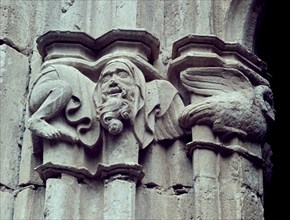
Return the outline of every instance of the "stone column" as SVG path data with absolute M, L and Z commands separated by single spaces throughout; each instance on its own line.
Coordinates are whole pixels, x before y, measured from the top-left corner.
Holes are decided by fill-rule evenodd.
M 105 132 L 103 157 L 105 164 L 100 164 L 97 171 L 100 175 L 104 185 L 103 219 L 108 220 L 113 218 L 122 219 L 135 219 L 135 208 L 136 186 L 136 182 L 141 179 L 145 175 L 142 171 L 142 166 L 138 164 L 139 145 L 130 128 L 125 128 L 120 135 L 112 135 L 108 132 Z
M 99 119 L 103 127 L 103 139 L 102 162 L 98 165 L 97 174 L 104 183 L 103 219 L 135 219 L 136 184 L 143 178 L 144 174 L 142 167 L 139 163 L 139 150 L 144 143 L 140 139 L 145 133 L 140 136 L 139 132 L 144 131 L 143 118 L 141 124 L 136 123 L 140 110 L 143 100 L 143 94 L 136 85 L 145 87 L 145 77 L 154 78 L 156 73 L 153 67 L 150 63 L 158 57 L 158 40 L 150 34 L 144 31 L 132 30 L 112 30 L 98 39 L 100 49 L 99 54 L 100 59 L 96 61 L 96 68 L 100 68 L 100 77 L 96 89 L 97 92 L 95 97 L 99 114 Z M 130 110 L 125 110 L 119 115 L 117 114 L 118 110 L 113 107 L 123 98 L 127 98 L 126 94 L 133 94 L 132 98 L 127 100 L 128 106 Z M 113 94 L 105 91 L 113 91 L 114 87 L 116 92 L 120 88 L 124 88 L 124 97 L 120 96 L 120 93 Z M 128 75 L 124 77 L 118 77 L 120 69 L 127 71 Z M 112 107 L 103 107 L 110 102 Z M 121 84 L 127 81 L 127 84 Z M 107 82 L 104 78 L 107 78 Z
M 108 165 L 100 165 L 99 170 L 98 170 L 101 174 L 102 178 L 104 182 L 104 204 L 103 215 L 104 219 L 110 219 L 114 218 L 121 219 L 135 219 L 135 209 L 136 187 L 136 182 L 143 178 L 144 174 L 140 165 L 131 163 L 118 163 L 120 164 Z
M 261 154 L 261 148 L 266 131 L 268 123 L 274 119 L 272 98 L 272 94 L 269 88 L 269 83 L 265 78 L 265 64 L 253 54 L 236 44 L 227 44 L 215 37 L 195 36 L 188 36 L 176 42 L 173 47 L 173 60 L 169 68 L 169 78 L 179 89 L 188 103 L 180 119 L 181 126 L 192 129 L 192 141 L 187 144 L 188 155 L 192 157 L 194 189 L 194 206 L 196 219 L 235 219 L 252 217 L 258 219 L 263 218 L 262 196 L 263 192 L 263 179 L 262 172 L 263 160 Z

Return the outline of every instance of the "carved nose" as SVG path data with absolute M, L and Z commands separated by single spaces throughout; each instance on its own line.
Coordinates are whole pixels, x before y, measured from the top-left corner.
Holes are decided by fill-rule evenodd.
M 110 80 L 109 86 L 112 87 L 116 87 L 118 85 L 114 80 Z

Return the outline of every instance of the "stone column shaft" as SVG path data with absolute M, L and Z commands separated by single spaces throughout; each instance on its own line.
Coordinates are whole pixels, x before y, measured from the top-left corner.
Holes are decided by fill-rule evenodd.
M 79 202 L 80 191 L 80 187 L 78 183 L 76 178 L 66 174 L 62 174 L 62 179 L 57 179 L 49 178 L 46 183 L 45 199 L 44 206 L 44 219 L 78 219 L 80 214 L 79 211 Z
M 180 125 L 192 130 L 192 141 L 187 144 L 188 155 L 192 157 L 194 188 L 194 206 L 196 219 L 218 219 L 263 218 L 263 208 L 261 203 L 262 187 L 262 172 L 263 160 L 261 156 L 261 144 L 266 133 L 268 123 L 274 119 L 272 96 L 268 81 L 261 75 L 265 70 L 265 64 L 251 53 L 238 45 L 225 43 L 215 37 L 195 36 L 187 36 L 175 42 L 173 46 L 173 60 L 169 68 L 169 78 L 176 86 L 189 104 L 185 108 L 180 118 Z
M 139 145 L 130 129 L 125 128 L 120 135 L 111 135 L 107 132 L 105 139 L 105 146 L 103 154 L 103 158 L 105 159 L 106 165 L 102 164 L 99 165 L 98 170 L 104 183 L 104 220 L 117 219 L 135 219 L 135 210 L 136 188 L 136 182 L 143 177 L 142 167 L 138 163 L 138 155 Z
M 117 179 L 115 180 L 106 182 L 104 186 L 104 220 L 109 220 L 113 218 L 122 219 L 135 219 L 135 201 L 136 187 L 136 183 L 131 181 Z
M 220 219 L 221 214 L 220 211 L 220 200 L 219 189 L 220 185 L 219 180 L 219 154 L 213 150 L 205 148 L 198 148 L 191 150 L 190 156 L 192 157 L 193 178 L 194 196 L 194 207 L 195 211 L 194 214 L 196 219 Z M 214 142 L 214 136 L 211 130 L 208 126 L 201 125 L 197 125 L 192 128 L 192 142 L 202 140 L 208 142 Z M 196 96 L 192 95 L 192 99 L 196 98 Z
M 220 206 L 219 201 L 219 190 L 218 169 L 217 164 L 218 158 L 217 153 L 210 150 L 204 149 L 196 149 L 193 154 L 192 161 L 193 166 L 194 194 L 195 208 L 194 206 L 195 212 L 195 217 L 202 219 L 212 219 L 219 218 L 220 214 L 219 207 Z

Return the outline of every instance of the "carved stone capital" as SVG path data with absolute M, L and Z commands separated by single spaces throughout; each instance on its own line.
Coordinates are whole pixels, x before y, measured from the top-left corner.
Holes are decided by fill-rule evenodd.
M 174 43 L 173 50 L 173 59 L 169 68 L 169 78 L 177 87 L 187 101 L 187 105 L 181 115 L 180 120 L 180 125 L 186 128 L 191 128 L 196 125 L 203 125 L 210 126 L 213 132 L 218 135 L 223 141 L 227 141 L 234 137 L 236 137 L 253 142 L 259 142 L 263 140 L 267 131 L 268 123 L 274 121 L 273 95 L 269 87 L 269 82 L 263 77 L 268 77 L 266 72 L 266 66 L 264 62 L 238 44 L 225 43 L 215 37 L 203 36 L 188 36 Z
M 131 181 L 135 182 L 140 181 L 141 181 L 145 174 L 144 173 L 141 165 L 132 163 L 120 163 L 118 164 L 114 164 L 110 165 L 100 164 L 98 166 L 97 172 L 101 179 L 109 182 L 117 179 Z
M 153 35 L 142 29 L 130 30 L 114 29 L 95 39 L 85 33 L 78 32 L 50 31 L 37 39 L 39 53 L 43 59 L 41 71 L 31 87 L 29 98 L 30 117 L 27 126 L 34 135 L 45 141 L 43 146 L 43 164 L 36 168 L 44 180 L 65 173 L 80 178 L 97 178 L 101 171 L 101 178 L 119 178 L 140 179 L 142 175 L 137 165 L 131 166 L 126 163 L 138 163 L 138 157 L 139 149 L 143 149 L 155 141 L 179 138 L 185 131 L 179 126 L 178 116 L 183 106 L 182 101 L 176 89 L 168 81 L 162 80 L 160 75 L 153 65 L 159 54 L 159 40 Z M 100 171 L 96 172 L 97 166 Z
M 195 141 L 188 143 L 186 146 L 186 150 L 189 157 L 192 157 L 193 154 L 195 149 L 207 149 L 221 154 L 221 155 L 226 157 L 236 153 L 250 161 L 257 166 L 257 167 L 262 168 L 265 166 L 265 162 L 263 158 L 257 154 L 254 153 L 250 151 L 239 145 L 226 145 L 219 143 L 215 143 L 203 141 Z
M 224 67 L 238 69 L 248 78 L 253 85 L 260 85 L 260 84 L 269 86 L 268 78 L 271 78 L 266 71 L 267 65 L 255 55 L 241 46 L 240 44 L 232 43 L 226 43 L 214 36 L 209 36 L 189 35 L 178 40 L 173 44 L 172 53 L 172 60 L 169 66 L 168 73 L 168 78 L 178 89 L 185 97 L 186 95 L 187 91 L 183 86 L 178 83 L 180 78 L 180 73 L 188 68 L 199 67 Z
M 156 60 L 159 54 L 159 48 L 160 42 L 156 37 L 143 29 L 126 30 L 122 29 L 114 29 L 97 38 L 94 38 L 86 33 L 80 32 L 58 31 L 50 31 L 41 36 L 37 40 L 38 50 L 44 61 L 43 68 L 53 64 L 63 64 L 77 68 L 85 75 L 94 81 L 97 81 L 99 76 L 100 71 L 109 60 L 120 57 L 129 59 L 137 65 L 144 73 L 145 78 L 150 80 L 160 78 L 155 68 L 149 64 Z

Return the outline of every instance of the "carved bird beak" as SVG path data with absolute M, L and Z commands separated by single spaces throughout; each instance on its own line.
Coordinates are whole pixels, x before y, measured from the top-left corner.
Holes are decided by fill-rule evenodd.
M 275 111 L 272 106 L 269 110 L 268 108 L 267 115 L 271 121 L 275 121 Z

